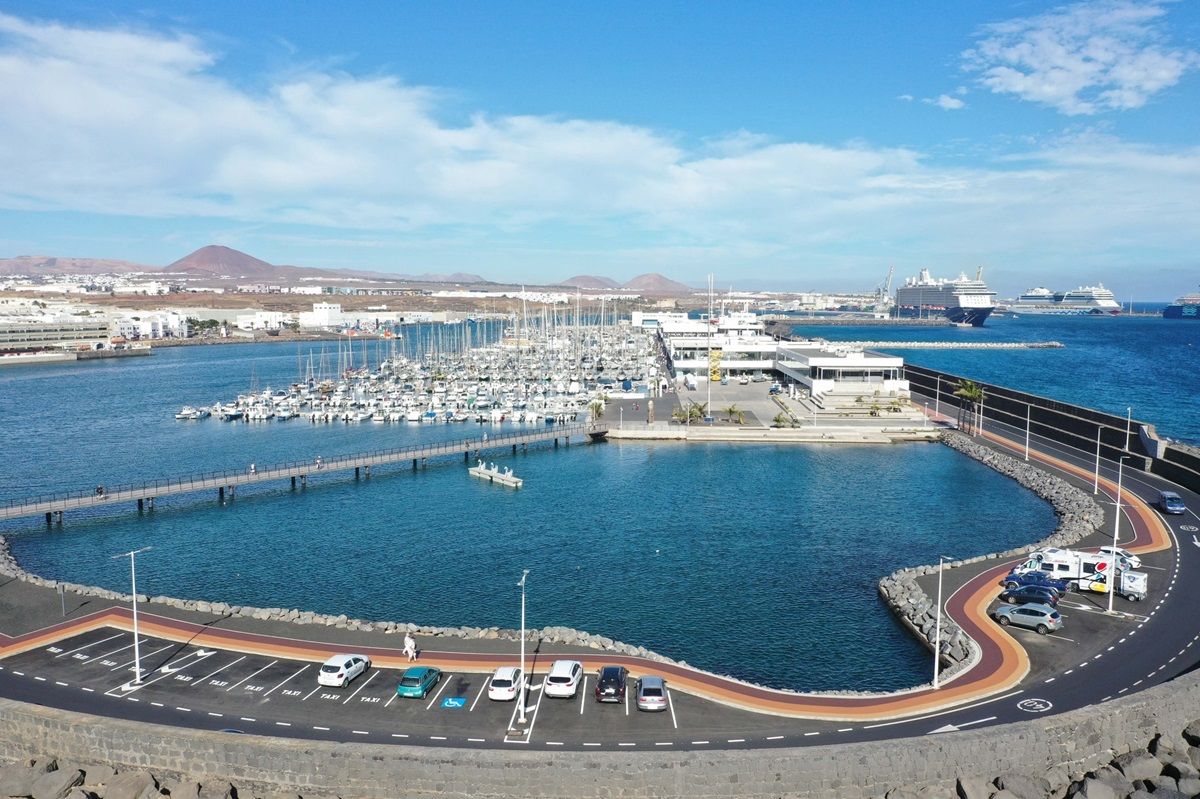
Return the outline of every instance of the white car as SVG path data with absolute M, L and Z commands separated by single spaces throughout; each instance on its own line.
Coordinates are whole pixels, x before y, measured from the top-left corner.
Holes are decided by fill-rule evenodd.
M 1125 549 L 1119 547 L 1115 548 L 1111 546 L 1101 546 L 1099 549 L 1099 554 L 1107 557 L 1115 554 L 1119 564 L 1122 559 L 1128 562 L 1129 568 L 1136 569 L 1141 568 L 1142 563 L 1139 557 Z
M 331 657 L 322 665 L 318 674 L 318 683 L 324 686 L 343 687 L 367 670 L 372 663 L 366 655 L 352 654 L 339 654 Z
M 583 676 L 583 667 L 579 661 L 559 660 L 554 662 L 545 680 L 543 692 L 547 696 L 563 698 L 571 698 L 575 696 Z
M 495 672 L 489 682 L 487 691 L 489 700 L 502 701 L 514 700 L 523 686 L 524 679 L 520 668 L 514 667 L 500 667 Z

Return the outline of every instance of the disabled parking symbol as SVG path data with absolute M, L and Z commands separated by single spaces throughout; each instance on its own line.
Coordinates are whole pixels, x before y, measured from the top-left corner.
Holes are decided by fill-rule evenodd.
M 466 697 L 447 697 L 443 699 L 441 706 L 442 708 L 453 709 L 460 709 L 466 706 L 467 702 Z

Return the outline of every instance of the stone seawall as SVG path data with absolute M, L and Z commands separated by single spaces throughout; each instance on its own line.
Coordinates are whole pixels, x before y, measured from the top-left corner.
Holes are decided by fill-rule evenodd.
M 992 449 L 957 431 L 943 431 L 941 442 L 1014 480 L 1051 504 L 1060 522 L 1054 532 L 1040 541 L 1013 549 L 946 563 L 948 569 L 986 560 L 1014 558 L 1043 546 L 1068 547 L 1094 532 L 1103 524 L 1103 510 L 1089 494 L 1036 466 Z M 936 604 L 916 582 L 916 577 L 937 573 L 937 565 L 923 565 L 901 569 L 882 579 L 879 584 L 879 594 L 918 639 L 932 650 L 935 642 Z M 954 622 L 943 620 L 940 653 L 944 667 L 943 678 L 948 679 L 973 664 L 978 654 L 977 646 Z
M 995 796 L 1000 785 L 1028 788 L 1001 796 L 1125 796 L 1117 791 L 1068 793 L 1088 778 L 1115 780 L 1110 761 L 1134 763 L 1147 774 L 1145 749 L 1150 748 L 1159 758 L 1156 770 L 1166 772 L 1165 763 L 1200 761 L 1200 749 L 1190 747 L 1200 706 L 1200 678 L 1194 674 L 1105 705 L 1103 714 L 1091 708 L 985 730 L 836 746 L 716 751 L 566 752 L 432 748 L 280 739 L 169 727 L 103 718 L 0 699 L 0 760 L 20 761 L 33 756 L 57 758 L 59 768 L 106 773 L 114 767 L 133 781 L 137 771 L 148 771 L 175 796 L 197 796 L 173 789 L 216 773 L 242 797 L 294 796 L 353 799 L 390 796 L 418 799 L 538 797 L 598 797 L 853 799 L 971 796 Z

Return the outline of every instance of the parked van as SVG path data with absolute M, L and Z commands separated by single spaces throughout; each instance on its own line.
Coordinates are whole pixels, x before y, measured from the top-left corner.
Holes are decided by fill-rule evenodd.
M 1106 555 L 1053 548 L 1046 548 L 1033 552 L 1028 560 L 1017 569 L 1039 570 L 1057 579 L 1067 581 L 1076 590 L 1086 590 L 1106 592 L 1108 585 L 1104 576 L 1110 568 L 1112 563 L 1111 555 Z M 1130 570 L 1128 561 L 1118 558 L 1116 564 L 1118 574 Z

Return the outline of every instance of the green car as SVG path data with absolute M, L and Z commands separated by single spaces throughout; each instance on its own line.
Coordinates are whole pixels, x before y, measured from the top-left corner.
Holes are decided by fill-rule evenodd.
M 441 673 L 439 669 L 428 667 L 415 666 L 407 669 L 403 674 L 396 690 L 398 696 L 424 699 L 430 691 L 441 679 Z

